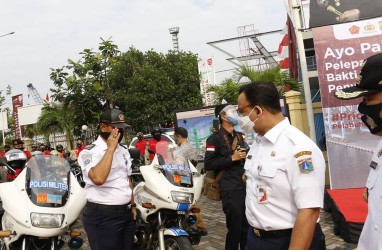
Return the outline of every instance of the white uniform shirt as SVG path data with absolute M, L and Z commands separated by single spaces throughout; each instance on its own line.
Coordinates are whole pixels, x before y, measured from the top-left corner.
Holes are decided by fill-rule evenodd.
M 262 137 L 253 142 L 247 155 L 245 166 L 247 180 L 246 190 L 247 194 L 246 199 L 246 214 L 249 224 L 253 227 L 265 230 L 279 230 L 293 228 L 298 213 L 298 209 L 323 207 L 325 178 L 325 161 L 322 152 L 311 139 L 290 124 L 288 120 L 285 119 L 275 126 Z
M 128 176 L 130 176 L 132 171 L 131 166 L 130 155 L 127 149 L 119 145 L 114 152 L 111 169 L 106 181 L 104 184 L 98 186 L 94 184 L 88 176 L 90 169 L 96 165 L 101 160 L 107 149 L 107 143 L 99 136 L 97 140 L 93 144 L 82 150 L 78 158 L 78 162 L 81 167 L 83 173 L 83 177 L 86 184 L 85 188 L 87 200 L 91 202 L 110 205 L 121 205 L 129 203 L 131 200 L 132 191 L 129 185 L 129 181 Z
M 382 141 L 380 141 L 373 155 L 372 160 L 370 167 L 371 167 L 367 181 L 366 187 L 367 187 L 369 191 L 368 204 L 368 214 L 364 225 L 361 234 L 358 244 L 358 250 L 382 250 L 382 178 Z

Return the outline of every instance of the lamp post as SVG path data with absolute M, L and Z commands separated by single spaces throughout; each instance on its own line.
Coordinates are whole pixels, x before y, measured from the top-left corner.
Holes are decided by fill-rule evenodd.
M 14 34 L 16 32 L 11 32 L 1 35 L 0 36 L 1 37 L 2 37 Z
M 82 137 L 84 140 L 85 145 L 87 140 L 86 136 L 87 138 L 87 134 L 88 126 L 86 125 L 82 125 L 81 130 L 82 128 Z

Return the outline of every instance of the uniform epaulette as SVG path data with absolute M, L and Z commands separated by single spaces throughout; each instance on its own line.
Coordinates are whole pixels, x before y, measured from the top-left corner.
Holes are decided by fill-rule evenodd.
M 88 150 L 89 150 L 93 149 L 96 145 L 94 144 L 89 144 L 91 145 L 88 145 L 84 148 Z
M 122 144 L 123 143 L 119 143 L 119 145 L 126 149 L 127 149 L 127 146 Z

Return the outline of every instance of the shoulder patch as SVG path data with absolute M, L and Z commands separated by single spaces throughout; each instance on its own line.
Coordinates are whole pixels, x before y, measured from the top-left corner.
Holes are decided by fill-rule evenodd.
M 301 173 L 306 174 L 307 174 L 313 171 L 314 169 L 312 161 L 312 158 L 310 157 L 308 158 L 306 158 L 298 160 L 298 165 Z
M 296 158 L 298 158 L 305 155 L 311 155 L 312 153 L 312 151 L 301 151 L 297 153 L 293 156 Z
M 90 154 L 85 154 L 81 156 L 81 160 L 82 160 L 85 166 L 92 162 L 92 155 Z
M 94 144 L 89 144 L 91 145 L 88 145 L 84 148 L 88 150 L 89 150 L 93 149 L 96 145 Z

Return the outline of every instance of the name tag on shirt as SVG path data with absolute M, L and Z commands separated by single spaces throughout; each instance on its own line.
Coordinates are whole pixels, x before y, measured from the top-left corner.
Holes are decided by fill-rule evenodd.
M 378 166 L 378 163 L 373 161 L 370 163 L 370 167 L 374 169 L 375 171 Z

